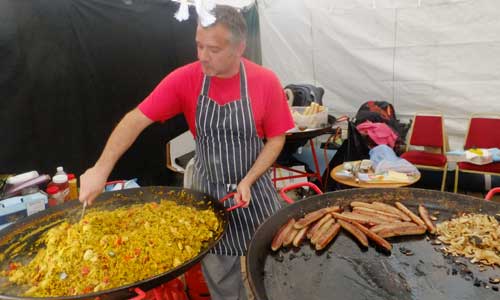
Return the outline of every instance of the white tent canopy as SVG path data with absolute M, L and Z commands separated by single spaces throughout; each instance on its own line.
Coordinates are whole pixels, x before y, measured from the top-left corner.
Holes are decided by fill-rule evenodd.
M 462 148 L 468 118 L 472 112 L 500 112 L 500 1 L 486 0 L 279 0 L 258 0 L 261 29 L 263 64 L 276 72 L 284 85 L 291 83 L 311 83 L 325 88 L 324 102 L 337 115 L 345 114 L 353 116 L 361 104 L 369 100 L 384 100 L 393 104 L 399 119 L 408 120 L 416 111 L 441 111 L 444 115 L 452 149 Z M 492 129 L 492 134 L 499 134 L 496 129 Z

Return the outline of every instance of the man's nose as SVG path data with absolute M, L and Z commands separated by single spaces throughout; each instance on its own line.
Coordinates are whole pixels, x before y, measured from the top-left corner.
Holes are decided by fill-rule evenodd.
M 204 49 L 199 49 L 198 52 L 198 58 L 200 61 L 204 61 L 205 62 L 209 60 L 209 58 L 208 51 Z

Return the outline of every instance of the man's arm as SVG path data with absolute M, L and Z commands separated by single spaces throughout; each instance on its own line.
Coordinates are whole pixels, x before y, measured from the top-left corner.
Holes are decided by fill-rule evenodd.
M 285 143 L 285 134 L 269 138 L 268 138 L 261 152 L 258 156 L 255 162 L 252 167 L 238 185 L 237 190 L 238 194 L 235 195 L 235 200 L 238 202 L 242 201 L 248 203 L 244 206 L 247 207 L 249 203 L 251 194 L 250 191 L 250 187 L 256 182 L 258 178 L 268 170 L 275 161 L 279 155 Z
M 154 122 L 145 116 L 139 109 L 135 109 L 126 114 L 113 131 L 109 138 L 103 151 L 100 157 L 94 166 L 88 169 L 85 173 L 80 176 L 80 194 L 79 198 L 81 202 L 86 202 L 91 205 L 94 200 L 103 190 L 107 179 L 117 161 L 123 154 L 133 143 L 141 132 L 148 126 Z

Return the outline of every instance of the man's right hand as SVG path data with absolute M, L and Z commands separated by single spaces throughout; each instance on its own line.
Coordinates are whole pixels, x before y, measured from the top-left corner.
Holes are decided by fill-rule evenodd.
M 119 123 L 110 136 L 102 153 L 95 165 L 80 176 L 80 193 L 79 200 L 84 203 L 91 204 L 99 194 L 103 192 L 107 179 L 115 164 L 122 155 L 131 145 L 142 131 L 154 121 L 146 117 L 137 107 L 127 114 Z
M 87 169 L 84 174 L 80 175 L 80 188 L 79 201 L 83 203 L 85 202 L 89 205 L 91 205 L 98 195 L 102 193 L 106 183 L 107 177 L 108 177 L 107 172 L 100 169 L 94 166 L 94 167 Z

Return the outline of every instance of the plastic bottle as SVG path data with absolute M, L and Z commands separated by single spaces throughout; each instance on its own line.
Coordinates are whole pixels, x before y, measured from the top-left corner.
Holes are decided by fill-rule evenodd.
M 77 180 L 75 176 L 75 174 L 70 173 L 68 174 L 69 192 L 69 199 L 72 200 L 77 200 L 78 198 L 78 193 Z
M 58 187 L 54 185 L 47 187 L 46 191 L 48 195 L 48 203 L 49 207 L 51 207 L 59 204 L 63 202 L 63 200 L 61 196 L 61 194 Z
M 52 179 L 53 185 L 58 187 L 62 195 L 62 197 L 64 200 L 65 201 L 69 200 L 69 188 L 68 177 L 69 176 L 60 174 L 52 177 Z
M 62 166 L 58 166 L 56 169 L 56 171 L 55 175 L 67 175 L 67 172 L 66 174 Z

